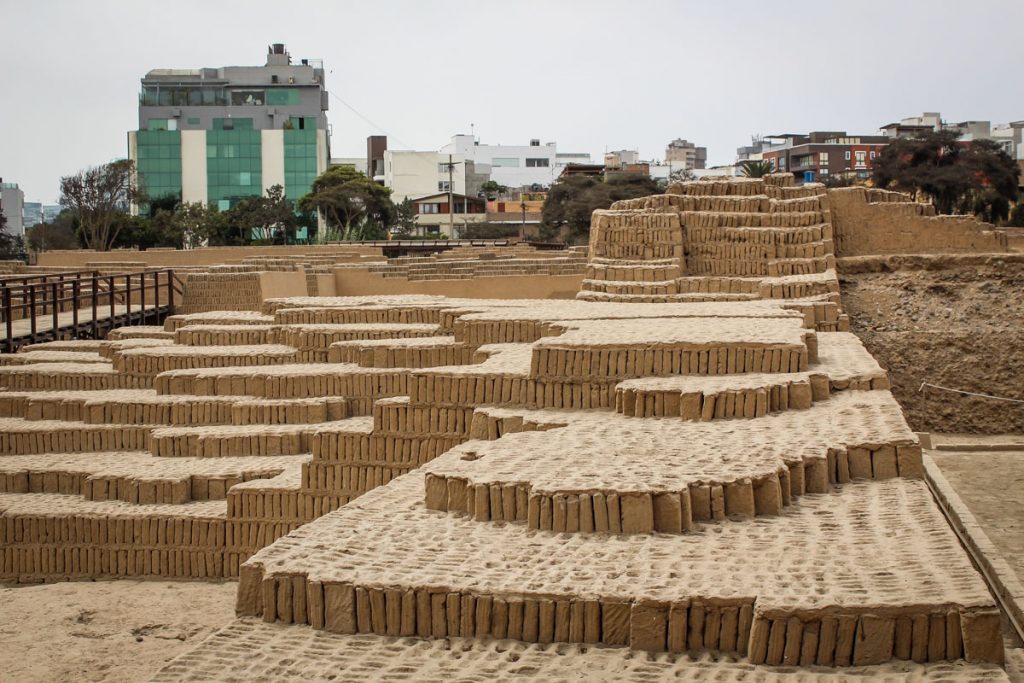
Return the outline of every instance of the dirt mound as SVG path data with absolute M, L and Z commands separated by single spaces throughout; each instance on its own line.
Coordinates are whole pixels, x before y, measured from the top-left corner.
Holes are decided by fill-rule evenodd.
M 912 260 L 877 259 L 867 268 L 863 262 L 840 264 L 843 306 L 851 319 L 851 328 L 891 376 L 894 394 L 902 405 L 913 428 L 920 431 L 983 433 L 1024 432 L 1024 404 L 969 396 L 925 386 L 922 391 L 922 383 L 1024 401 L 1024 309 L 1024 264 L 1014 259 L 982 259 L 961 263 L 954 259 L 918 257 Z

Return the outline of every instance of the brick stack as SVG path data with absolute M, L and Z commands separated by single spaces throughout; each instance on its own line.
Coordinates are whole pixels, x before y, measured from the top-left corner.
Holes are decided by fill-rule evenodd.
M 590 238 L 590 262 L 579 298 L 600 301 L 730 301 L 766 298 L 822 302 L 829 310 L 819 321 L 821 330 L 847 329 L 849 323 L 840 312 L 828 198 L 823 186 L 815 183 L 796 187 L 790 174 L 774 174 L 763 179 L 737 178 L 710 178 L 670 185 L 666 194 L 615 202 L 610 212 L 595 212 Z M 626 230 L 609 228 L 609 220 L 636 226 Z M 679 227 L 667 234 L 660 226 L 667 221 Z
M 239 579 L 237 612 L 271 622 L 307 624 L 349 638 L 406 637 L 393 644 L 398 657 L 419 639 L 496 638 L 533 643 L 592 644 L 654 652 L 726 653 L 758 676 L 767 665 L 839 667 L 884 665 L 892 660 L 998 662 L 1002 653 L 998 609 L 922 482 L 922 449 L 887 388 L 887 377 L 853 336 L 836 332 L 833 300 L 813 294 L 798 298 L 764 296 L 834 276 L 818 272 L 800 276 L 684 275 L 686 218 L 707 213 L 766 216 L 815 213 L 784 177 L 760 181 L 712 181 L 670 194 L 708 210 L 624 209 L 597 215 L 604 266 L 647 273 L 675 260 L 681 281 L 708 300 L 663 302 L 449 300 L 438 297 L 299 297 L 261 302 L 261 311 L 176 316 L 163 328 L 116 334 L 114 350 L 37 350 L 32 353 L 89 353 L 89 360 L 0 365 L 0 579 L 18 581 L 137 576 Z M 766 251 L 755 251 L 737 259 L 771 261 Z M 708 295 L 742 295 L 749 300 L 725 302 Z M 232 640 L 212 639 L 229 653 Z

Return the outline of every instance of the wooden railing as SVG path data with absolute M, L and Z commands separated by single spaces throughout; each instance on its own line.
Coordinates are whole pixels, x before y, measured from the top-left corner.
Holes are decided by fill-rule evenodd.
M 145 324 L 151 320 L 157 324 L 163 316 L 173 313 L 176 293 L 180 295 L 180 285 L 171 269 L 148 269 L 129 273 L 103 274 L 94 270 L 38 275 L 3 277 L 0 281 L 0 314 L 6 335 L 3 351 L 12 352 L 23 343 L 34 343 L 41 339 L 58 339 L 64 336 L 99 338 L 102 333 L 118 325 Z M 62 319 L 60 314 L 69 312 L 72 316 Z

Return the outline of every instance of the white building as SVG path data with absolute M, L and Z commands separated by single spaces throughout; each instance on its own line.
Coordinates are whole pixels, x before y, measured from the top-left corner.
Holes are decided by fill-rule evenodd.
M 529 187 L 535 185 L 546 187 L 550 186 L 560 173 L 556 144 L 552 142 L 541 145 L 539 138 L 531 140 L 529 145 L 514 146 L 481 144 L 471 135 L 460 134 L 452 137 L 451 142 L 441 148 L 440 152 L 445 155 L 452 154 L 473 162 L 478 172 L 484 170 L 484 165 L 490 166 L 490 179 L 498 183 L 513 188 Z
M 24 237 L 25 227 L 23 223 L 24 203 L 24 194 L 17 183 L 3 182 L 0 178 L 0 207 L 6 220 L 6 232 L 11 235 Z
M 384 185 L 392 190 L 392 200 L 398 204 L 407 198 L 416 198 L 449 191 L 448 153 L 399 150 L 385 150 L 384 155 Z M 466 195 L 466 158 L 460 154 L 452 154 L 451 158 L 453 165 L 451 179 L 453 184 L 451 191 L 458 194 Z

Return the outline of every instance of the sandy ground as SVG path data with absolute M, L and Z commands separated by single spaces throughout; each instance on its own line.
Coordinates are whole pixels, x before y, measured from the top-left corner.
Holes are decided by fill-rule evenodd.
M 1024 448 L 1018 451 L 993 451 L 965 452 L 933 450 L 929 453 L 1002 556 L 1015 571 L 1019 579 L 1024 580 L 1024 505 L 1021 493 L 1024 488 Z
M 121 682 L 147 680 L 172 658 L 193 648 L 212 632 L 233 621 L 236 582 L 213 583 L 123 580 L 119 581 L 58 583 L 42 585 L 0 587 L 0 682 L 9 683 L 28 681 L 98 681 Z

